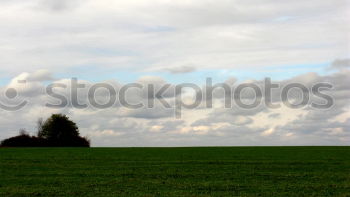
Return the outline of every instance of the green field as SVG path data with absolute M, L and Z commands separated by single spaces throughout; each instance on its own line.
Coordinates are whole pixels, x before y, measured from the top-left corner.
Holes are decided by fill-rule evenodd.
M 350 147 L 218 147 L 202 148 L 47 148 L 0 148 L 0 196 L 67 196 L 71 197 L 78 196 L 86 197 L 105 196 L 350 196 Z

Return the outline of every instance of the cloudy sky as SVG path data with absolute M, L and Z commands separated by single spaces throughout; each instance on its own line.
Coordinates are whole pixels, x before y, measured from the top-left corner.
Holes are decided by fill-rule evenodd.
M 0 139 L 16 135 L 20 128 L 25 128 L 34 135 L 37 118 L 46 118 L 53 113 L 64 113 L 78 123 L 81 134 L 90 138 L 93 146 L 172 146 L 269 145 L 350 145 L 350 85 L 350 2 L 346 0 L 296 0 L 292 1 L 260 0 L 188 0 L 184 1 L 152 0 L 0 0 L 0 100 L 2 104 L 15 104 L 25 100 L 29 103 L 20 110 L 11 112 L 0 108 Z M 317 110 L 308 106 L 298 109 L 293 109 L 283 106 L 277 109 L 268 109 L 265 105 L 249 110 L 243 110 L 237 107 L 223 108 L 224 97 L 219 90 L 214 96 L 214 108 L 201 107 L 183 111 L 181 118 L 175 118 L 172 109 L 165 109 L 158 101 L 153 109 L 144 108 L 132 110 L 116 104 L 106 109 L 97 109 L 90 107 L 80 109 L 69 106 L 59 109 L 47 108 L 44 103 L 52 100 L 45 92 L 45 86 L 59 82 L 68 86 L 73 76 L 88 87 L 99 82 L 105 82 L 118 89 L 127 83 L 153 84 L 157 87 L 167 83 L 172 87 L 181 83 L 194 83 L 201 87 L 206 84 L 206 77 L 211 77 L 214 83 L 225 83 L 234 86 L 248 81 L 262 84 L 264 77 L 271 77 L 272 81 L 284 84 L 299 82 L 310 88 L 317 82 L 329 82 L 335 87 L 327 93 L 334 99 L 334 106 L 325 110 Z M 133 91 L 128 96 L 129 100 L 146 102 L 144 90 Z M 87 102 L 88 96 L 83 88 L 79 95 L 80 102 Z M 109 95 L 100 90 L 96 96 L 103 102 Z M 169 93 L 165 96 L 172 106 L 177 95 Z M 192 97 L 189 92 L 186 98 L 191 102 Z M 6 90 L 13 88 L 18 94 Z M 66 95 L 69 90 L 60 90 Z M 277 97 L 274 102 L 282 103 Z M 25 80 L 25 85 L 18 82 Z

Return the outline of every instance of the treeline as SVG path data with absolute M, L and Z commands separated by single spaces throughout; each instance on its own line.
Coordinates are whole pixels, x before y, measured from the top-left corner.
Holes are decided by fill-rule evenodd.
M 39 119 L 38 124 L 38 131 L 36 136 L 32 136 L 28 134 L 25 130 L 21 130 L 19 135 L 14 137 L 9 138 L 1 141 L 0 146 L 3 147 L 90 147 L 90 140 L 85 137 L 80 137 L 78 126 L 65 115 L 61 114 L 54 114 L 45 121 Z

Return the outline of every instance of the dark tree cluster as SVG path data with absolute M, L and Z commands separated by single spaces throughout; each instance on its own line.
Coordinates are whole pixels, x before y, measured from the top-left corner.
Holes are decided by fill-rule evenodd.
M 65 115 L 61 114 L 54 114 L 45 121 L 39 120 L 38 123 L 38 131 L 37 136 L 31 136 L 27 133 L 21 130 L 20 135 L 6 139 L 1 142 L 0 146 L 5 147 L 90 147 L 90 141 L 85 137 L 80 137 L 78 126 Z

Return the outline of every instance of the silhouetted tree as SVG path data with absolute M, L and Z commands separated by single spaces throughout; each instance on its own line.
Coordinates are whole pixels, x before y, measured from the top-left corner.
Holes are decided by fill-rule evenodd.
M 24 129 L 23 128 L 19 130 L 19 135 L 29 135 L 29 132 L 28 132 Z
M 79 131 L 77 125 L 72 121 L 65 115 L 61 114 L 54 114 L 49 118 L 42 124 L 41 125 L 39 121 L 40 130 L 38 132 L 38 137 L 46 139 L 51 146 L 89 146 L 89 142 L 88 140 L 84 138 L 79 136 Z
M 46 139 L 53 140 L 59 140 L 59 139 L 72 137 L 79 136 L 79 132 L 78 128 L 74 122 L 70 120 L 69 119 L 66 115 L 60 114 L 54 114 L 43 123 L 42 124 L 40 129 L 38 132 L 38 136 Z
M 37 134 L 38 138 L 43 132 L 42 129 L 43 131 L 43 127 L 44 123 L 43 118 L 39 118 L 37 122 Z
M 0 146 L 15 147 L 40 147 L 44 146 L 61 147 L 90 147 L 90 140 L 85 137 L 79 136 L 79 130 L 76 124 L 72 121 L 65 115 L 61 114 L 54 114 L 45 121 L 39 119 L 37 123 L 38 131 L 37 136 L 30 136 L 25 130 L 21 129 L 20 131 L 20 135 L 4 140 L 1 142 Z

